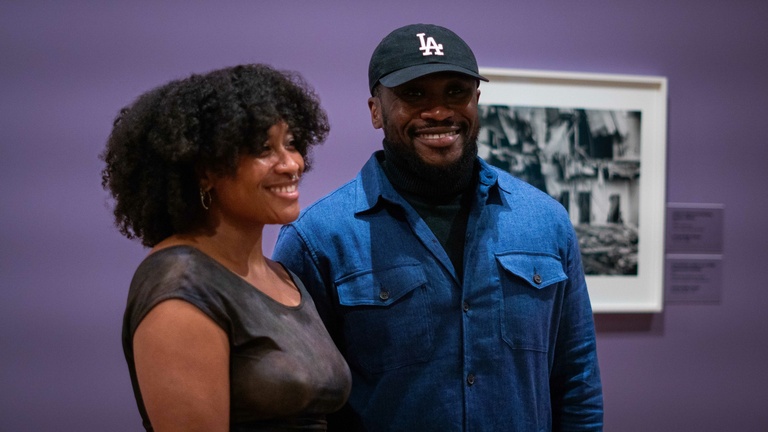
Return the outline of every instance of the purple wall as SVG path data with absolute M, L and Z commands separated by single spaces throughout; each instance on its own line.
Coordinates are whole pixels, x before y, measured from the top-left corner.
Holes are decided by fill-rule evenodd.
M 36 1 L 0 3 L 0 312 L 0 429 L 12 431 L 137 431 L 140 426 L 120 345 L 120 324 L 128 284 L 133 271 L 145 253 L 139 244 L 122 238 L 113 227 L 100 182 L 100 153 L 116 111 L 142 92 L 173 78 L 243 62 L 266 62 L 282 68 L 299 70 L 317 88 L 334 126 L 329 141 L 316 152 L 315 168 L 302 187 L 302 203 L 308 204 L 349 179 L 379 145 L 380 135 L 371 128 L 366 107 L 366 70 L 370 52 L 382 36 L 399 25 L 421 21 L 446 25 L 469 40 L 482 66 L 666 76 L 669 80 L 668 184 L 666 201 L 725 204 L 725 243 L 722 300 L 718 305 L 674 304 L 657 315 L 598 315 L 598 340 L 606 400 L 606 431 L 768 431 L 768 410 L 764 408 L 768 384 L 768 342 L 768 289 L 756 270 L 766 265 L 768 238 L 765 231 L 768 97 L 768 4 L 764 0 L 607 2 L 598 0 L 517 2 L 507 0 L 422 2 L 396 0 L 367 4 L 353 0 L 256 2 L 252 1 L 154 2 Z M 270 253 L 276 230 L 268 230 L 265 249 Z

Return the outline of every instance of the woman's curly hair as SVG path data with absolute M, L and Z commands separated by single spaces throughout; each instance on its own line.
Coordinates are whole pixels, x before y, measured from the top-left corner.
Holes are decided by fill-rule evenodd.
M 305 160 L 305 171 L 309 169 L 307 154 L 310 147 L 323 141 L 330 130 L 327 116 L 312 88 L 296 73 L 276 70 L 266 64 L 236 66 L 169 82 L 142 95 L 118 114 L 104 151 L 100 156 L 107 166 L 102 170 L 102 186 L 110 192 L 115 202 L 114 213 L 116 227 L 128 238 L 138 238 L 144 246 L 151 247 L 173 234 L 189 232 L 202 226 L 204 215 L 199 193 L 199 175 L 206 171 L 224 175 L 235 175 L 239 156 L 247 154 L 258 154 L 268 137 L 268 128 L 282 121 L 286 122 L 294 138 L 293 144 Z

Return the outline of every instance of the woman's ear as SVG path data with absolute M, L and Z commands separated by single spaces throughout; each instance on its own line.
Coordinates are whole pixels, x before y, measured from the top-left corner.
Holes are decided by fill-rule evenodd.
M 371 115 L 372 124 L 375 129 L 381 129 L 383 126 L 381 115 L 381 101 L 378 96 L 373 96 L 368 99 L 368 104 Z
M 214 186 L 216 177 L 210 170 L 204 169 L 199 169 L 195 171 L 197 171 L 198 179 L 198 185 L 201 190 L 206 192 L 211 190 Z

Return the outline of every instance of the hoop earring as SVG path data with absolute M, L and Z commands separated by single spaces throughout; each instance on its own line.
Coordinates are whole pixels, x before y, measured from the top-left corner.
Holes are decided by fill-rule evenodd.
M 205 210 L 209 210 L 210 206 L 212 202 L 212 197 L 210 193 L 210 190 L 205 190 L 201 187 L 199 191 L 201 204 L 202 206 Z

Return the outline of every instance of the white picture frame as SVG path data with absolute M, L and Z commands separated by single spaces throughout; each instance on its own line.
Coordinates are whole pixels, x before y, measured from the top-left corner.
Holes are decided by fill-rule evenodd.
M 611 267 L 591 267 L 604 269 L 588 273 L 586 277 L 594 313 L 659 313 L 663 310 L 665 193 L 666 192 L 667 79 L 659 76 L 553 72 L 521 69 L 480 68 L 480 74 L 490 79 L 480 85 L 481 132 L 478 140 L 480 155 L 487 160 L 501 161 L 498 166 L 508 167 L 513 174 L 522 172 L 518 161 L 524 161 L 527 153 L 514 155 L 523 145 L 537 153 L 536 160 L 541 171 L 553 177 L 537 177 L 544 190 L 555 191 L 568 210 L 575 228 L 583 233 L 584 229 L 629 231 L 629 234 L 620 234 L 610 255 L 619 261 L 632 263 L 619 270 L 627 273 L 615 274 Z M 574 128 L 563 125 L 562 143 L 555 145 L 552 137 L 553 124 L 568 122 L 571 125 L 584 124 L 584 117 L 620 117 L 617 124 L 630 127 L 613 128 L 612 133 L 595 132 L 595 125 L 582 126 L 579 137 L 589 128 L 600 139 L 577 139 Z M 608 248 L 582 245 L 582 259 L 595 261 Z M 620 235 L 631 238 L 632 250 L 621 257 L 619 244 L 625 241 Z M 593 208 L 593 201 L 603 212 L 595 223 L 593 212 L 582 208 Z M 581 203 L 578 212 L 568 207 L 571 202 Z M 623 203 L 628 217 L 623 218 L 618 206 Z M 615 190 L 608 201 L 603 196 L 607 190 Z M 601 143 L 586 149 L 584 141 Z M 525 143 L 519 139 L 523 135 L 533 134 Z M 511 128 L 509 118 L 522 127 Z M 544 122 L 547 138 L 539 125 Z M 580 245 L 588 235 L 580 235 Z M 599 194 L 590 192 L 599 188 Z

